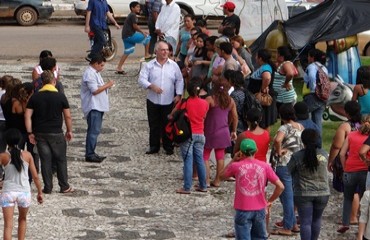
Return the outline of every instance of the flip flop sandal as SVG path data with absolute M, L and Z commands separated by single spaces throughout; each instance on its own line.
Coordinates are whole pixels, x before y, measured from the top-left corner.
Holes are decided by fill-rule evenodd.
M 217 185 L 212 182 L 210 183 L 210 187 L 217 188 L 221 187 L 219 186 L 221 185 Z
M 232 232 L 228 232 L 227 235 L 226 233 L 224 237 L 227 238 L 235 238 L 235 233 L 233 230 Z
M 341 226 L 338 230 L 337 228 L 337 232 L 342 234 L 346 232 L 348 229 L 349 231 L 349 226 Z
M 71 187 L 69 187 L 69 188 L 63 191 L 60 192 L 64 194 L 71 193 L 75 192 L 75 190 Z
M 127 73 L 124 71 L 115 71 L 115 74 L 124 75 Z
M 195 191 L 205 193 L 207 193 L 207 189 L 202 189 L 198 187 L 198 188 L 195 189 Z
M 288 236 L 294 236 L 294 235 L 291 231 L 290 233 L 288 232 L 284 232 L 284 230 L 282 229 L 276 229 L 278 230 L 274 230 L 270 232 L 271 235 L 275 235 Z
M 192 192 L 188 191 L 184 190 L 186 189 L 181 188 L 179 189 L 178 190 L 177 188 L 176 193 L 181 194 L 189 194 Z

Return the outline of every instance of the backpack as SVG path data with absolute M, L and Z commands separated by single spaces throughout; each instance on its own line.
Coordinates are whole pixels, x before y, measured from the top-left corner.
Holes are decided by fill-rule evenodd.
M 255 108 L 262 112 L 262 106 L 255 96 L 255 95 L 250 92 L 250 91 L 246 89 L 244 92 L 245 95 L 244 100 L 242 111 L 242 117 L 244 125 L 247 126 L 247 113 L 250 109 Z
M 178 110 L 177 109 L 173 115 L 173 118 L 169 120 L 168 124 L 166 126 L 165 131 L 168 138 L 175 143 L 179 144 L 184 142 L 190 138 L 191 139 L 192 138 L 192 134 L 190 121 L 187 114 L 186 105 L 186 101 L 188 100 L 182 100 L 181 104 Z M 185 107 L 183 107 L 184 102 L 185 103 Z
M 330 86 L 330 81 L 328 75 L 322 70 L 323 66 L 318 65 L 320 64 L 315 63 L 318 68 L 318 70 L 316 74 L 316 86 L 315 90 L 316 96 L 320 99 L 324 101 L 327 101 L 329 97 L 331 91 Z

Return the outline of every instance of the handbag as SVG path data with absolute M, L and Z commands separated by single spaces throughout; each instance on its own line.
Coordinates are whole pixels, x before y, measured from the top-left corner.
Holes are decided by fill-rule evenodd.
M 255 95 L 256 99 L 259 101 L 262 106 L 266 106 L 266 107 L 271 105 L 273 101 L 273 99 L 271 95 L 267 93 L 257 92 Z
M 332 184 L 334 189 L 339 192 L 343 192 L 344 190 L 343 177 L 343 173 L 344 171 L 342 165 L 340 161 L 339 155 L 337 155 L 333 161 L 333 167 L 332 165 L 333 171 L 333 179 Z

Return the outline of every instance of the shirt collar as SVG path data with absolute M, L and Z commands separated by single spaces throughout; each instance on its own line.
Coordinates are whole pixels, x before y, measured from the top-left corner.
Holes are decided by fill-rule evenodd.
M 58 92 L 58 90 L 56 89 L 54 85 L 50 84 L 45 84 L 39 91 L 39 92 L 44 91 Z

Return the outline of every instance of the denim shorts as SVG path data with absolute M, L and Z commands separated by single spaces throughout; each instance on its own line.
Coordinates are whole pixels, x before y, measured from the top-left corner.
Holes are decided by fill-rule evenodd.
M 14 207 L 16 203 L 18 206 L 19 207 L 24 208 L 28 208 L 31 204 L 31 193 L 29 192 L 3 192 L 1 195 L 1 206 L 4 207 Z

